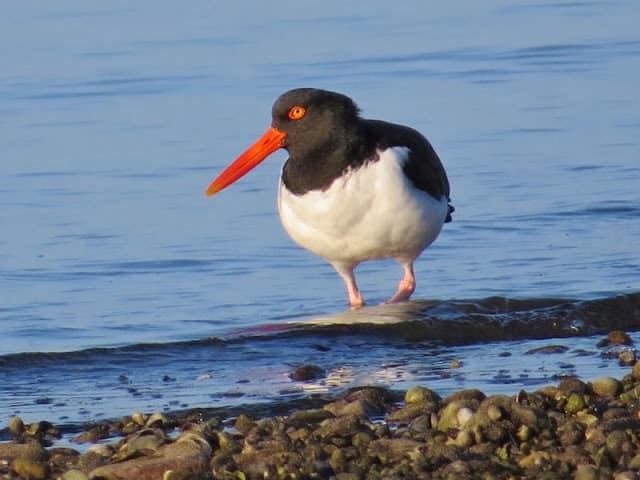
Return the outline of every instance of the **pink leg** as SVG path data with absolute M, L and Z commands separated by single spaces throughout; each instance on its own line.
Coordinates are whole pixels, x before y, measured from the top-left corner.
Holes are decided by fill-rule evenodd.
M 416 284 L 413 269 L 413 263 L 403 264 L 404 275 L 398 286 L 396 293 L 387 301 L 385 303 L 389 304 L 393 303 L 397 303 L 409 300 L 415 289 Z
M 334 265 L 334 266 L 344 282 L 347 290 L 350 308 L 353 309 L 361 308 L 365 303 L 363 298 L 357 286 L 353 270 L 356 265 L 343 267 Z

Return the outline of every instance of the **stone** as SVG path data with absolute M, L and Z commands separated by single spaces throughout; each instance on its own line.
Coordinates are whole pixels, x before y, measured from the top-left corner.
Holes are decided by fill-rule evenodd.
M 12 462 L 18 458 L 36 461 L 46 460 L 48 457 L 48 452 L 37 442 L 32 441 L 25 443 L 18 443 L 12 442 L 4 443 L 0 443 L 0 458 L 8 463 Z
M 420 386 L 413 386 L 406 391 L 404 399 L 407 404 L 424 403 L 436 403 L 441 400 L 440 396 L 435 392 L 427 388 Z
M 48 465 L 46 462 L 25 458 L 18 457 L 20 458 L 15 459 L 11 465 L 12 470 L 22 478 L 29 480 L 44 480 L 48 477 L 49 471 Z
M 192 478 L 205 474 L 208 470 L 209 458 L 211 454 L 211 448 L 204 438 L 190 432 L 182 435 L 175 442 L 162 446 L 151 455 L 134 458 L 118 463 L 114 463 L 100 467 L 92 471 L 89 476 L 90 480 L 97 479 L 120 479 L 153 480 L 161 478 L 168 471 L 180 472 Z
M 591 386 L 594 393 L 600 396 L 605 397 L 614 397 L 620 394 L 622 390 L 622 383 L 616 379 L 611 377 L 601 377 L 596 379 L 591 382 Z

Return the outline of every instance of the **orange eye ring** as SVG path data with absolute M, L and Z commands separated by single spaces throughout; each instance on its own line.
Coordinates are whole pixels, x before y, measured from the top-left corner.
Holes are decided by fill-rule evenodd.
M 288 113 L 288 117 L 293 120 L 298 120 L 304 117 L 306 113 L 306 111 L 305 107 L 297 105 L 296 105 L 292 107 L 291 108 Z

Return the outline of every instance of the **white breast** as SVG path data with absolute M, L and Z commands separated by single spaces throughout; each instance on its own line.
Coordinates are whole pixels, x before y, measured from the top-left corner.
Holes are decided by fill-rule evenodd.
M 408 157 L 408 150 L 403 147 L 395 147 L 377 152 L 379 159 L 347 173 L 334 181 L 326 191 L 311 191 L 301 195 L 294 195 L 280 182 L 278 198 L 278 208 L 283 227 L 294 241 L 335 265 L 354 265 L 367 259 L 396 258 L 400 261 L 412 261 L 438 236 L 447 215 L 448 201 L 444 198 L 437 200 L 425 192 L 417 189 L 405 175 L 402 168 Z

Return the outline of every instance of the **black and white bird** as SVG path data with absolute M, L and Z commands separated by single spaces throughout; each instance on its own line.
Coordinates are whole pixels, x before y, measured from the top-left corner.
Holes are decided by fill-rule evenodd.
M 427 139 L 417 131 L 408 127 L 383 121 L 361 119 L 357 105 L 347 96 L 334 92 L 309 88 L 297 88 L 289 91 L 280 96 L 273 105 L 271 126 L 260 139 L 245 151 L 212 182 L 206 191 L 207 196 L 215 194 L 243 176 L 276 150 L 283 148 L 290 154 L 282 169 L 277 202 L 281 221 L 289 236 L 298 244 L 325 259 L 333 266 L 345 282 L 350 306 L 355 309 L 365 304 L 355 279 L 354 269 L 361 262 L 374 259 L 393 258 L 402 266 L 404 273 L 395 293 L 386 303 L 395 303 L 408 300 L 416 288 L 413 262 L 438 236 L 444 224 L 451 220 L 450 189 L 447 176 L 440 159 Z

